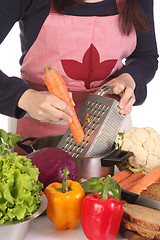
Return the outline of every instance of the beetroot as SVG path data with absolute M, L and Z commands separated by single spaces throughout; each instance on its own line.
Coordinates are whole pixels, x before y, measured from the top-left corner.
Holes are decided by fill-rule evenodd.
M 37 150 L 27 155 L 26 157 L 32 160 L 32 164 L 36 166 L 39 170 L 40 172 L 39 177 L 39 181 L 43 183 L 44 184 L 44 188 L 50 184 L 51 183 L 56 182 L 60 182 L 61 184 L 63 177 L 63 170 L 67 168 L 70 172 L 68 179 L 75 180 L 77 176 L 77 166 L 75 161 L 68 153 L 61 149 L 53 147 L 48 147 L 38 150 Z

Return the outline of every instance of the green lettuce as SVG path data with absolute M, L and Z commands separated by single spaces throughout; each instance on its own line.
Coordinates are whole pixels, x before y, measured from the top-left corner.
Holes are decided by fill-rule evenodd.
M 38 208 L 40 204 L 40 192 L 43 188 L 43 184 L 38 180 L 39 172 L 38 168 L 35 166 L 33 166 L 31 160 L 23 156 L 21 156 L 16 153 L 9 153 L 11 154 L 0 155 L 0 224 L 1 224 L 18 220 L 23 220 L 27 216 L 32 215 Z
M 10 132 L 8 134 L 5 130 L 1 129 L 0 130 L 0 154 L 7 154 L 10 152 L 8 151 L 12 149 L 12 147 L 16 146 L 17 142 L 21 140 L 21 136 L 18 134 L 14 134 Z

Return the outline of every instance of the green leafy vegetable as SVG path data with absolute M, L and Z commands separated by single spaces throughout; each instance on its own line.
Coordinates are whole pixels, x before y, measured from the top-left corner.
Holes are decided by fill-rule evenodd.
M 129 161 L 129 159 L 126 160 L 121 163 L 117 164 L 117 166 L 120 171 L 125 170 L 129 170 L 134 173 L 137 172 L 142 172 L 142 169 L 140 168 L 135 168 L 132 166 L 131 165 Z
M 21 141 L 21 136 L 17 134 L 9 133 L 8 134 L 5 130 L 1 129 L 0 130 L 0 152 L 1 156 L 3 154 L 7 154 L 9 153 L 9 149 L 10 151 L 14 145 L 15 147 L 17 143 L 20 139 Z
M 12 153 L 10 154 L 0 155 L 0 225 L 6 222 L 10 222 L 18 220 L 23 220 L 27 216 L 31 215 L 38 209 L 40 202 L 40 192 L 43 186 L 43 184 L 38 180 L 39 172 L 38 168 L 35 166 L 33 166 L 31 160 L 23 156 L 20 156 L 16 153 Z

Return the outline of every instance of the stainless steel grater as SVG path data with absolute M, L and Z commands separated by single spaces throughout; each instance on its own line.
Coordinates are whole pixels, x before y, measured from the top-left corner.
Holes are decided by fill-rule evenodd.
M 110 151 L 124 120 L 125 115 L 119 114 L 118 101 L 114 99 L 103 96 L 108 92 L 112 90 L 112 89 L 104 85 L 98 92 L 97 94 L 89 94 L 83 105 L 79 111 L 77 115 L 82 127 L 83 127 L 85 136 L 83 142 L 80 144 L 76 144 L 69 128 L 68 129 L 58 144 L 57 147 L 62 149 L 70 154 L 74 158 L 84 158 L 97 156 L 101 156 L 109 151 Z

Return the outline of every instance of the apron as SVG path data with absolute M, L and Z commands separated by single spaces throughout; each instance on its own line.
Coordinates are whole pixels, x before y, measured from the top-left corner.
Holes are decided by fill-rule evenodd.
M 118 15 L 99 17 L 95 16 L 87 17 L 64 15 L 50 11 L 50 12 L 43 25 L 36 40 L 25 57 L 21 69 L 21 77 L 34 89 L 42 91 L 47 89 L 44 80 L 44 66 L 48 65 L 56 69 L 62 76 L 69 91 L 71 91 L 75 105 L 76 112 L 79 110 L 89 93 L 99 89 L 99 87 L 107 81 L 106 79 L 122 67 L 122 60 L 131 54 L 134 50 L 136 46 L 136 33 L 134 28 L 128 37 L 121 33 L 118 26 Z M 24 117 L 17 121 L 17 133 L 21 135 L 22 138 L 29 137 L 41 137 L 56 134 L 64 134 L 68 127 L 67 124 L 63 125 L 64 122 L 52 123 L 42 123 L 39 121 L 28 117 Z M 119 0 L 116 0 L 118 11 L 119 11 Z

